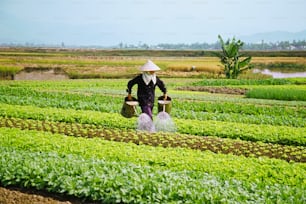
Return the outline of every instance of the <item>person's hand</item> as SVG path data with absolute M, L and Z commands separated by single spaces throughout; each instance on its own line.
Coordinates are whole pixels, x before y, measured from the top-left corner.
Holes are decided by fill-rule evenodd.
M 129 101 L 133 100 L 132 99 L 132 95 L 131 94 L 127 94 L 129 95 L 127 96 Z
M 164 96 L 164 100 L 167 100 L 167 94 L 165 92 Z

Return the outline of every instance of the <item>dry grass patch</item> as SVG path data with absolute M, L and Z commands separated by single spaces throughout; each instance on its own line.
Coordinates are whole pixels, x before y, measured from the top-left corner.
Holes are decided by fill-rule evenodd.
M 291 63 L 306 64 L 306 58 L 304 57 L 253 57 L 251 62 L 254 63 L 262 63 L 266 64 L 273 63 Z

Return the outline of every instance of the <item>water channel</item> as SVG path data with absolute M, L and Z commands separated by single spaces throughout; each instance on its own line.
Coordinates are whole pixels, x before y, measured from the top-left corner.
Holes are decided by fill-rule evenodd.
M 288 73 L 272 71 L 268 69 L 261 70 L 259 69 L 255 69 L 254 68 L 253 73 L 259 73 L 272 76 L 274 78 L 291 78 L 306 77 L 306 72 L 298 72 Z

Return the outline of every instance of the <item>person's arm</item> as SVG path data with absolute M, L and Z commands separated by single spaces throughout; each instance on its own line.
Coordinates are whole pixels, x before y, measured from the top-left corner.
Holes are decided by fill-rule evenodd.
M 127 90 L 126 90 L 128 94 L 128 100 L 132 100 L 132 87 L 136 84 L 138 83 L 138 77 L 135 77 L 135 78 L 129 81 L 127 85 Z
M 129 95 L 127 96 L 129 101 L 133 100 L 132 99 L 132 95 L 131 94 L 127 94 Z
M 164 93 L 163 97 L 164 95 L 164 100 L 167 100 L 167 93 Z
M 165 85 L 164 82 L 157 77 L 157 85 L 161 91 L 162 91 L 164 95 L 162 96 L 164 96 L 164 100 L 168 99 L 167 98 L 167 90 Z

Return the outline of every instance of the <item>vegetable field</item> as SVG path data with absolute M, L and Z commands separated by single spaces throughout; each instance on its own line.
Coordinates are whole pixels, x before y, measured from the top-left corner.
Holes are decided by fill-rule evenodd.
M 75 196 L 87 201 L 95 201 L 103 203 L 293 203 L 306 203 L 306 92 L 305 79 L 271 80 L 216 80 L 168 78 L 164 81 L 173 100 L 171 116 L 177 127 L 177 132 L 173 133 L 164 132 L 148 133 L 135 130 L 137 118 L 128 119 L 121 116 L 120 112 L 125 94 L 127 79 L 103 79 L 52 81 L 0 81 L 0 186 L 14 186 L 47 191 L 58 194 Z M 243 95 L 218 94 L 196 91 L 182 90 L 177 88 L 199 86 L 245 88 L 249 94 Z M 268 90 L 274 94 L 270 97 L 266 97 Z M 291 93 L 298 98 L 287 97 Z M 162 93 L 156 90 L 157 97 Z M 154 115 L 158 114 L 155 106 Z

